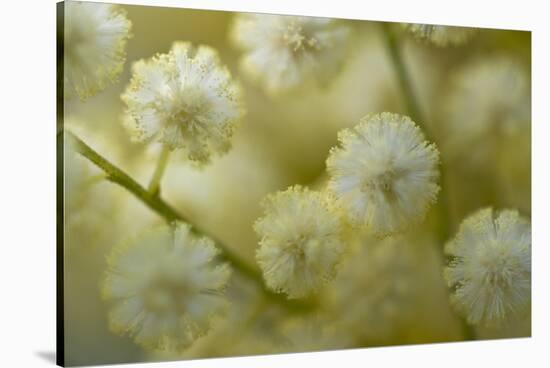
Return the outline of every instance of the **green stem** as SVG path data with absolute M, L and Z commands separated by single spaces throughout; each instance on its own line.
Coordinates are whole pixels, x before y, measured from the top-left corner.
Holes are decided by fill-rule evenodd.
M 163 145 L 162 151 L 161 151 L 158 162 L 148 187 L 149 192 L 154 195 L 158 196 L 160 192 L 160 184 L 168 162 L 171 150 L 167 145 Z
M 408 113 L 411 118 L 423 131 L 428 141 L 436 143 L 435 134 L 428 129 L 415 93 L 413 87 L 410 76 L 407 70 L 398 40 L 389 23 L 382 23 L 383 33 L 390 57 L 392 63 L 406 104 Z M 442 245 L 438 248 L 442 255 L 444 260 L 443 245 L 450 238 L 451 225 L 451 220 L 449 203 L 447 194 L 448 185 L 443 165 L 440 165 L 440 181 L 442 189 L 436 207 L 438 224 L 437 229 L 438 242 Z M 475 333 L 472 327 L 461 316 L 457 316 L 461 322 L 461 326 L 465 340 L 475 340 Z
M 423 125 L 425 121 L 420 108 L 413 89 L 411 80 L 406 68 L 400 47 L 399 46 L 397 38 L 391 28 L 391 25 L 387 23 L 382 23 L 383 33 L 390 57 L 395 71 L 397 75 L 401 90 L 403 93 L 404 101 L 407 106 L 407 110 L 412 120 L 416 122 L 421 128 L 425 128 Z M 429 140 L 433 141 L 432 137 L 427 135 Z
M 98 167 L 105 172 L 107 180 L 119 185 L 127 190 L 152 210 L 162 217 L 169 223 L 177 220 L 191 224 L 184 216 L 179 213 L 159 196 L 152 193 L 143 187 L 127 174 L 98 153 L 70 131 L 65 131 L 66 135 L 72 142 L 75 150 Z M 315 306 L 305 301 L 288 300 L 285 296 L 273 292 L 266 288 L 261 273 L 255 267 L 250 265 L 242 259 L 227 246 L 223 243 L 197 226 L 192 224 L 192 230 L 197 234 L 205 235 L 214 240 L 217 246 L 222 252 L 221 258 L 229 263 L 239 272 L 247 278 L 255 282 L 266 297 L 292 311 L 303 312 L 311 309 Z

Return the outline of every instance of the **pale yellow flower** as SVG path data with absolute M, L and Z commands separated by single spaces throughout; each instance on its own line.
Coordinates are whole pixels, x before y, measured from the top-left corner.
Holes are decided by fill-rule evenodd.
M 77 95 L 82 99 L 92 96 L 103 90 L 108 84 L 116 81 L 123 69 L 126 55 L 125 50 L 126 43 L 130 35 L 131 22 L 125 17 L 125 12 L 116 5 L 90 2 L 66 1 L 65 5 L 64 28 L 64 92 L 66 97 Z
M 127 107 L 123 123 L 129 130 L 134 140 L 143 141 L 152 139 L 166 145 L 171 149 L 179 149 L 192 161 L 199 165 L 208 163 L 213 155 L 226 153 L 231 145 L 230 140 L 237 124 L 242 117 L 244 111 L 241 105 L 241 88 L 232 78 L 227 68 L 221 64 L 217 51 L 210 47 L 201 45 L 195 48 L 189 42 L 175 42 L 168 54 L 159 54 L 148 60 L 142 60 L 135 63 L 132 68 L 133 74 L 131 81 L 122 97 Z
M 447 244 L 445 250 L 453 259 L 445 270 L 445 276 L 450 287 L 454 287 L 453 300 L 456 305 L 467 317 L 471 324 L 502 324 L 510 317 L 521 311 L 529 304 L 531 297 L 531 231 L 529 221 L 513 210 L 505 210 L 498 212 L 488 208 L 479 211 L 464 219 L 456 236 Z
M 340 146 L 332 149 L 327 160 L 327 170 L 330 176 L 329 188 L 334 194 L 338 203 L 347 214 L 349 219 L 354 225 L 368 228 L 372 232 L 379 235 L 385 235 L 402 231 L 412 223 L 421 221 L 430 206 L 436 199 L 439 188 L 437 184 L 439 155 L 435 145 L 427 143 L 421 131 L 410 118 L 390 113 L 365 116 L 355 128 L 343 130 L 339 135 Z
M 241 61 L 242 71 L 259 84 L 269 93 L 273 95 L 288 91 L 315 80 L 323 83 L 333 78 L 348 56 L 348 48 L 351 30 L 344 22 L 335 19 L 292 16 L 251 14 L 240 14 L 236 16 L 231 35 L 235 44 L 245 52 Z
M 278 292 L 286 293 L 290 299 L 303 297 L 319 289 L 325 282 L 333 277 L 335 273 L 335 268 L 345 248 L 342 238 L 342 225 L 337 215 L 329 205 L 324 195 L 298 186 L 294 186 L 270 196 L 264 202 L 265 215 L 255 223 L 255 230 L 261 238 L 256 257 L 263 273 L 265 281 L 268 287 Z
M 510 136 L 529 129 L 531 121 L 531 111 L 530 79 L 525 69 L 518 61 L 502 56 L 498 56 L 479 60 L 475 60 L 465 65 L 451 77 L 450 90 L 443 103 L 445 128 L 446 134 L 445 144 L 451 155 L 463 152 L 470 153 L 473 147 L 478 151 L 486 147 L 491 147 L 487 143 L 489 137 Z
M 402 26 L 418 38 L 428 41 L 437 46 L 447 46 L 452 45 L 454 46 L 461 45 L 469 41 L 478 31 L 476 28 L 463 27 L 436 25 L 403 23 Z
M 215 247 L 213 241 L 205 237 L 197 237 L 191 233 L 189 225 L 182 223 L 175 223 L 171 226 L 161 226 L 120 247 L 115 248 L 108 259 L 109 267 L 103 286 L 103 296 L 114 304 L 109 316 L 110 327 L 115 333 L 131 336 L 135 342 L 147 348 L 166 351 L 181 351 L 209 331 L 212 318 L 223 312 L 226 302 L 223 292 L 230 276 L 229 265 L 217 263 L 214 259 L 219 252 Z

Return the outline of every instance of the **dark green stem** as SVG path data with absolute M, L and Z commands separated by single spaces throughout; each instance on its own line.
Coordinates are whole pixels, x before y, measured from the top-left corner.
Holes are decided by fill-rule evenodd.
M 106 173 L 106 179 L 126 189 L 138 199 L 163 218 L 169 223 L 176 221 L 182 221 L 192 225 L 193 231 L 198 234 L 207 236 L 216 242 L 217 247 L 222 251 L 221 258 L 229 263 L 239 272 L 247 278 L 255 282 L 266 297 L 291 310 L 296 311 L 305 311 L 314 307 L 311 303 L 307 303 L 303 301 L 287 300 L 285 296 L 273 292 L 266 288 L 261 273 L 257 269 L 250 265 L 223 243 L 197 226 L 193 224 L 162 199 L 159 195 L 151 192 L 143 187 L 127 174 L 102 156 L 71 132 L 65 131 L 66 137 L 71 140 L 72 146 L 75 150 Z

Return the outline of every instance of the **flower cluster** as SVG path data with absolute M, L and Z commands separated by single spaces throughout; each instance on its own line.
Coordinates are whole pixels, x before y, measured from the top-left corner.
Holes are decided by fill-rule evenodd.
M 230 147 L 230 140 L 237 124 L 242 117 L 244 111 L 241 105 L 241 88 L 232 78 L 227 68 L 221 65 L 217 51 L 207 46 L 193 47 L 189 42 L 175 42 L 169 53 L 157 55 L 151 59 L 138 61 L 133 66 L 133 75 L 130 83 L 122 97 L 127 107 L 124 123 L 129 129 L 134 140 L 141 141 L 153 139 L 164 144 L 173 150 L 178 149 L 182 150 L 188 159 L 199 165 L 208 163 L 212 155 L 225 153 Z
M 496 212 L 488 208 L 478 211 L 464 220 L 455 238 L 447 244 L 445 250 L 453 258 L 444 273 L 449 285 L 455 289 L 453 300 L 457 307 L 466 314 L 469 322 L 473 324 L 500 324 L 511 314 L 519 313 L 529 303 L 531 286 L 531 232 L 529 222 L 512 209 Z
M 256 255 L 268 287 L 274 290 L 286 293 L 289 298 L 297 298 L 305 296 L 319 289 L 322 284 L 333 277 L 335 273 L 335 268 L 345 248 L 342 237 L 342 225 L 337 215 L 331 207 L 322 193 L 312 191 L 298 186 L 294 186 L 270 196 L 264 202 L 265 215 L 256 222 L 255 229 L 261 238 L 260 245 Z
M 245 52 L 241 62 L 243 72 L 256 81 L 269 93 L 273 95 L 294 89 L 313 80 L 326 83 L 341 67 L 347 56 L 348 43 L 350 36 L 350 28 L 340 21 L 332 19 L 307 17 L 251 14 L 238 14 L 233 26 L 232 35 L 234 43 Z
M 212 240 L 193 235 L 189 225 L 182 223 L 175 223 L 170 226 L 163 226 L 148 232 L 137 239 L 114 249 L 108 260 L 109 268 L 103 286 L 103 296 L 114 303 L 109 318 L 111 328 L 115 333 L 132 335 L 136 343 L 153 350 L 180 351 L 190 345 L 194 340 L 208 332 L 212 317 L 222 312 L 226 303 L 223 292 L 230 276 L 230 268 L 225 264 L 217 263 L 214 259 L 218 253 Z
M 447 46 L 451 45 L 454 46 L 461 45 L 469 41 L 478 30 L 474 28 L 436 25 L 420 24 L 413 24 L 405 23 L 401 25 L 414 35 L 420 39 L 425 40 L 437 46 Z
M 327 170 L 330 176 L 329 188 L 334 194 L 339 205 L 343 208 L 354 225 L 368 227 L 374 234 L 385 235 L 402 231 L 410 224 L 423 218 L 429 207 L 436 199 L 439 188 L 437 184 L 439 155 L 435 145 L 426 142 L 420 129 L 408 117 L 390 113 L 365 116 L 355 128 L 342 131 L 339 135 L 340 147 L 332 149 L 327 160 Z
M 82 99 L 95 95 L 106 87 L 108 82 L 115 81 L 122 71 L 125 60 L 125 46 L 130 34 L 131 23 L 126 17 L 124 12 L 115 5 L 88 2 L 68 1 L 65 6 L 64 63 L 64 92 L 66 97 L 77 95 Z

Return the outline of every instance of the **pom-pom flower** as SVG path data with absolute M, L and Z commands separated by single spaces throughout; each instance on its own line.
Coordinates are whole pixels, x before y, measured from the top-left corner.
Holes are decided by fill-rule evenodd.
M 461 27 L 436 25 L 420 24 L 413 24 L 405 23 L 401 25 L 418 38 L 432 43 L 437 46 L 447 46 L 451 45 L 456 46 L 461 45 L 470 40 L 477 31 L 475 28 Z
M 350 35 L 350 28 L 341 21 L 332 19 L 308 17 L 252 14 L 238 14 L 235 20 L 232 31 L 232 37 L 235 44 L 246 52 L 241 60 L 241 66 L 244 73 L 257 82 L 269 93 L 273 95 L 294 89 L 300 85 L 316 80 L 321 83 L 325 83 L 332 78 L 341 67 L 347 56 L 347 52 Z
M 447 135 L 446 145 L 450 151 L 455 153 L 471 149 L 472 144 L 479 143 L 478 139 L 482 139 L 485 146 L 487 136 L 510 135 L 529 127 L 531 119 L 530 108 L 530 80 L 522 65 L 511 59 L 502 56 L 475 61 L 466 65 L 451 78 L 450 93 L 446 98 L 444 104 Z
M 464 220 L 455 238 L 447 244 L 445 250 L 453 259 L 445 270 L 445 276 L 449 285 L 455 289 L 452 299 L 456 306 L 466 315 L 469 322 L 473 324 L 493 325 L 501 323 L 511 314 L 518 313 L 529 304 L 531 287 L 531 233 L 529 221 L 523 218 L 515 210 L 504 210 L 498 213 L 489 208 L 478 211 Z
M 255 224 L 255 230 L 261 238 L 256 257 L 263 272 L 264 278 L 268 287 L 278 292 L 285 292 L 289 298 L 298 298 L 303 297 L 320 288 L 324 282 L 332 278 L 335 273 L 335 268 L 342 255 L 344 248 L 342 237 L 342 225 L 337 215 L 327 202 L 324 195 L 295 185 L 284 191 L 268 196 L 264 202 L 265 216 L 259 219 Z
M 64 92 L 66 97 L 71 97 L 76 94 L 82 99 L 92 96 L 103 90 L 109 82 L 114 82 L 122 71 L 125 60 L 125 46 L 130 34 L 131 23 L 120 8 L 115 5 L 89 2 L 67 1 L 65 6 L 64 63 Z
M 340 146 L 332 149 L 327 160 L 327 169 L 330 176 L 329 188 L 334 194 L 338 203 L 348 215 L 350 222 L 355 226 L 366 227 L 375 234 L 385 235 L 402 231 L 411 223 L 422 219 L 430 206 L 436 199 L 439 188 L 437 184 L 439 155 L 435 145 L 427 143 L 420 129 L 408 117 L 390 113 L 365 116 L 355 128 L 342 131 L 339 135 Z
M 149 60 L 138 61 L 133 66 L 133 75 L 130 83 L 122 97 L 127 106 L 124 125 L 129 128 L 134 140 L 139 141 L 154 139 L 166 145 L 171 149 L 181 149 L 190 160 L 200 165 L 208 162 L 213 154 L 224 154 L 230 147 L 230 141 L 236 125 L 243 115 L 241 104 L 241 91 L 239 86 L 232 78 L 227 68 L 221 65 L 217 51 L 207 46 L 194 47 L 188 42 L 175 42 L 168 54 L 159 54 Z
M 172 226 L 162 226 L 147 233 L 133 241 L 115 249 L 108 260 L 109 266 L 103 288 L 103 294 L 106 299 L 114 301 L 114 306 L 109 316 L 110 327 L 115 333 L 131 335 L 135 342 L 152 350 L 180 351 L 190 345 L 194 340 L 208 332 L 212 317 L 222 312 L 226 302 L 223 296 L 223 291 L 230 276 L 230 268 L 225 264 L 215 263 L 214 258 L 218 253 L 212 240 L 191 234 L 189 225 L 175 222 Z

